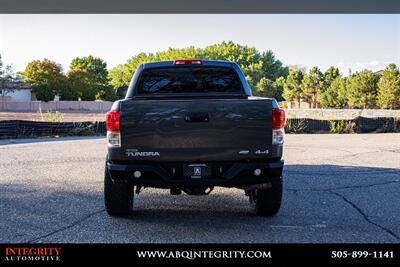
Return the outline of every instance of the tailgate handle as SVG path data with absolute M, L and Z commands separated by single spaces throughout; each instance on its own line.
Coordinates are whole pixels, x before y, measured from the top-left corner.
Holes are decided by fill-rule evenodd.
M 192 114 L 187 114 L 185 117 L 185 121 L 188 122 L 208 122 L 209 120 L 209 114 L 205 113 L 190 113 Z

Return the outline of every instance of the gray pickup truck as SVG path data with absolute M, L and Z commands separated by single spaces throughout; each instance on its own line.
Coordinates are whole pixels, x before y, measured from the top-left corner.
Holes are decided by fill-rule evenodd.
M 144 188 L 148 187 L 169 189 L 172 195 L 178 195 L 184 192 L 189 195 L 208 195 L 216 186 L 240 188 L 248 196 L 256 214 L 262 216 L 271 216 L 277 213 L 281 205 L 282 193 L 282 171 L 284 163 L 281 159 L 284 139 L 285 113 L 274 99 L 254 97 L 244 75 L 236 63 L 225 61 L 215 61 L 192 59 L 147 63 L 139 66 L 132 79 L 124 99 L 115 102 L 106 117 L 108 152 L 105 165 L 104 190 L 106 211 L 113 216 L 129 215 L 133 208 L 134 190 L 137 194 Z

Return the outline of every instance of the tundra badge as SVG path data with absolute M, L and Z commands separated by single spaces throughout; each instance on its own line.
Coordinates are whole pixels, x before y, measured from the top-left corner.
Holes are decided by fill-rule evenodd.
M 140 151 L 137 149 L 126 149 L 125 154 L 129 157 L 156 157 L 160 156 L 159 152 L 155 151 Z

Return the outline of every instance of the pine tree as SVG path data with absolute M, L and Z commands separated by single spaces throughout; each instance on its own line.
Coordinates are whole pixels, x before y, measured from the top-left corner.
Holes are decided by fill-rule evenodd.
M 376 106 L 377 84 L 379 77 L 370 70 L 364 70 L 354 75 L 350 78 L 349 85 L 348 103 L 351 108 L 373 108 Z
M 390 64 L 383 73 L 378 83 L 378 88 L 377 103 L 380 108 L 387 109 L 400 109 L 400 77 L 399 70 L 395 64 Z
M 323 90 L 324 86 L 324 79 L 323 75 L 319 69 L 318 67 L 313 67 L 309 72 L 308 74 L 304 76 L 303 83 L 303 93 L 309 100 L 311 104 L 311 108 L 316 108 L 319 97 L 319 96 Z
M 300 103 L 303 91 L 302 80 L 303 82 L 304 72 L 299 69 L 291 69 L 283 87 L 284 89 L 283 97 L 288 101 L 296 101 L 298 102 L 298 106 L 300 107 Z

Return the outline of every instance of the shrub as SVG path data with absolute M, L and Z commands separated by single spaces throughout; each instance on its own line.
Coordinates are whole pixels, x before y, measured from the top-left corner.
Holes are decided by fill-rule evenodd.
M 288 107 L 287 103 L 285 102 L 287 101 L 281 101 L 283 102 L 279 102 L 279 104 L 280 108 L 287 109 Z
M 58 111 L 53 112 L 49 111 L 48 111 L 45 118 L 42 115 L 42 121 L 51 122 L 62 122 L 64 121 L 64 117 L 63 113 L 62 113 Z
M 330 126 L 330 131 L 331 133 L 340 134 L 351 133 L 355 133 L 356 127 L 356 123 L 350 120 L 338 120 L 336 121 L 331 121 L 329 122 Z
M 394 119 L 393 128 L 393 132 L 400 132 L 400 117 L 395 117 Z
M 304 133 L 307 126 L 304 120 L 287 120 L 285 128 L 285 131 L 288 133 Z

